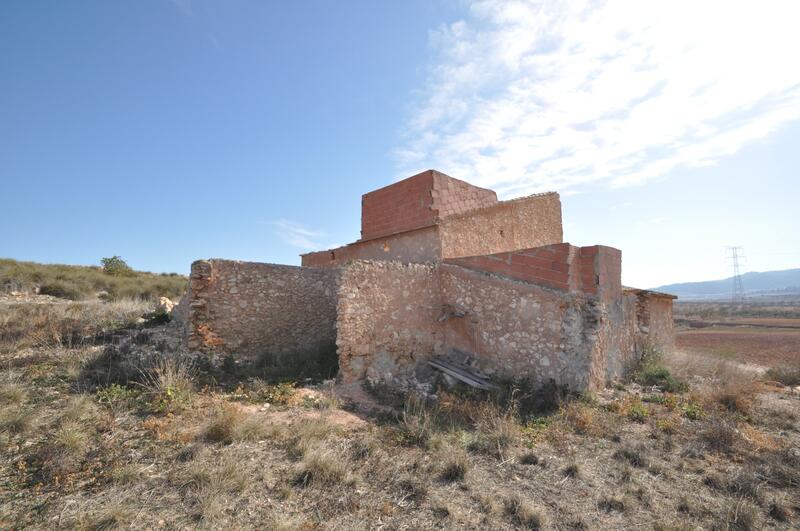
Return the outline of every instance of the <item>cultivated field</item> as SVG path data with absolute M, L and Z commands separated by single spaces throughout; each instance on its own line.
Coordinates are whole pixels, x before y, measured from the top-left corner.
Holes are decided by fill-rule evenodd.
M 51 302 L 0 303 L 0 529 L 430 529 L 793 529 L 800 525 L 800 399 L 791 386 L 800 384 L 797 366 L 770 374 L 767 382 L 712 353 L 665 359 L 652 352 L 630 380 L 598 394 L 568 396 L 555 389 L 531 394 L 524 385 L 492 397 L 453 390 L 439 393 L 437 402 L 388 394 L 384 390 L 342 389 L 323 381 L 275 382 L 266 370 L 224 363 L 219 370 L 182 355 L 172 325 L 149 313 L 149 304 L 138 301 L 65 303 Z
M 767 367 L 800 364 L 800 301 L 791 299 L 777 300 L 752 300 L 746 304 L 736 305 L 721 303 L 678 303 L 676 307 L 677 331 L 677 345 L 680 350 L 697 355 L 705 355 L 761 367 Z

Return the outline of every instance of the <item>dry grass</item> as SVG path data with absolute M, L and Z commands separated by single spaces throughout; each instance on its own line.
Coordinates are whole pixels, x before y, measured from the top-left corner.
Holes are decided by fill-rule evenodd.
M 765 374 L 764 377 L 768 380 L 775 381 L 787 386 L 795 387 L 800 385 L 800 367 L 778 367 L 774 368 L 770 368 Z
M 155 300 L 161 296 L 177 298 L 185 291 L 187 278 L 176 274 L 160 274 L 132 271 L 130 275 L 120 276 L 106 274 L 100 267 L 77 266 L 54 264 L 42 264 L 5 259 L 0 259 L 0 291 L 34 292 L 38 290 L 42 292 L 75 300 L 95 298 L 98 292 L 105 291 L 112 300 L 124 299 Z
M 541 529 L 545 524 L 545 520 L 541 511 L 531 503 L 521 499 L 519 496 L 512 496 L 505 501 L 504 506 L 505 513 L 509 516 L 513 523 L 521 528 L 535 530 Z
M 96 336 L 105 330 L 133 325 L 139 317 L 153 309 L 152 303 L 139 300 L 126 299 L 114 302 L 93 302 L 36 304 L 0 304 L 0 351 L 13 352 L 22 348 L 78 348 L 93 343 Z
M 710 379 L 691 378 L 692 392 L 675 394 L 629 384 L 579 400 L 563 401 L 559 410 L 534 417 L 484 397 L 438 393 L 438 404 L 413 398 L 390 413 L 357 419 L 337 401 L 332 389 L 318 390 L 259 381 L 232 391 L 207 379 L 209 387 L 192 390 L 190 407 L 158 409 L 146 405 L 195 377 L 158 364 L 139 368 L 156 379 L 148 390 L 134 385 L 101 388 L 90 394 L 80 393 L 76 358 L 96 355 L 98 348 L 72 349 L 38 347 L 12 355 L 0 354 L 0 361 L 12 370 L 0 374 L 0 486 L 0 527 L 158 528 L 162 521 L 176 528 L 362 528 L 368 523 L 396 529 L 585 529 L 700 529 L 798 528 L 797 492 L 800 487 L 800 431 L 791 425 L 800 417 L 800 401 L 786 390 L 720 371 Z M 325 397 L 321 408 L 314 397 Z
M 35 413 L 31 408 L 19 405 L 5 406 L 0 412 L 0 433 L 5 433 L 10 436 L 23 435 L 32 429 L 36 422 Z
M 329 450 L 319 448 L 315 448 L 307 451 L 298 467 L 293 480 L 294 485 L 301 487 L 316 486 L 321 486 L 334 487 L 345 482 L 348 475 L 348 471 L 346 467 L 346 460 L 341 456 Z
M 195 365 L 188 359 L 175 356 L 162 355 L 154 359 L 151 366 L 146 369 L 142 370 L 142 384 L 149 396 L 150 400 L 158 410 L 163 412 L 179 410 L 190 405 L 193 396 L 197 371 Z
M 183 487 L 188 489 L 194 511 L 193 515 L 196 519 L 211 522 L 221 517 L 231 502 L 232 496 L 239 495 L 244 492 L 248 484 L 248 477 L 237 456 L 229 453 L 213 456 L 205 456 L 209 459 L 193 461 L 187 468 L 183 477 Z
M 118 495 L 112 498 L 104 500 L 93 508 L 84 508 L 78 512 L 78 516 L 72 523 L 72 528 L 82 531 L 96 531 L 118 529 L 124 528 L 132 522 L 138 510 L 135 501 L 123 495 Z
M 8 370 L 0 373 L 0 406 L 5 406 L 13 404 L 17 404 L 25 401 L 27 397 L 27 390 L 22 381 L 20 373 L 12 370 Z
M 469 461 L 467 457 L 463 452 L 450 450 L 446 454 L 445 461 L 439 476 L 443 482 L 450 483 L 464 481 L 469 469 Z

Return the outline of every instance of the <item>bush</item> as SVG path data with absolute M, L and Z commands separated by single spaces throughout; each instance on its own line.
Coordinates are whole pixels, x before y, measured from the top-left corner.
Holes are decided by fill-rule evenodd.
M 634 400 L 630 402 L 628 407 L 627 416 L 631 421 L 642 423 L 649 417 L 650 411 L 648 407 L 639 400 Z
M 135 274 L 128 264 L 119 256 L 115 256 L 103 258 L 101 260 L 102 269 L 105 274 L 116 276 L 131 276 Z
M 633 371 L 633 380 L 641 385 L 648 386 L 658 386 L 662 391 L 670 393 L 682 393 L 688 390 L 688 384 L 675 378 L 666 367 L 662 365 L 663 354 L 651 345 L 646 345 L 644 349 L 643 355 L 638 367 Z
M 79 300 L 82 298 L 82 294 L 75 288 L 59 283 L 43 284 L 39 289 L 39 295 L 47 295 L 59 298 L 71 300 Z
M 766 371 L 765 376 L 767 380 L 775 381 L 787 386 L 794 387 L 800 385 L 800 367 L 778 367 L 772 368 Z

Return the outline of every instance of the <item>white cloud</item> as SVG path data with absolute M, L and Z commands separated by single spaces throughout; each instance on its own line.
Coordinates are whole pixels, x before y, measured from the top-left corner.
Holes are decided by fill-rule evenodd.
M 504 197 L 549 189 L 566 190 L 590 182 L 604 182 L 612 186 L 638 185 L 676 168 L 709 165 L 749 144 L 763 139 L 788 122 L 800 119 L 800 69 L 795 56 L 800 47 L 800 2 L 727 0 L 678 1 L 521 1 L 481 0 L 470 3 L 469 18 L 432 32 L 431 42 L 440 55 L 409 122 L 404 143 L 396 152 L 402 177 L 431 166 L 479 185 L 495 187 Z
M 323 245 L 318 240 L 326 235 L 320 232 L 310 230 L 296 222 L 284 219 L 280 219 L 270 223 L 276 228 L 275 234 L 288 244 L 299 249 L 307 251 L 312 251 L 322 249 Z

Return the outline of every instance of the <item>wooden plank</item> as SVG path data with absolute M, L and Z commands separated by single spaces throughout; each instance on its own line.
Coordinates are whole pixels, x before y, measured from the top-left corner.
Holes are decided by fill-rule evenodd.
M 487 380 L 474 374 L 467 368 L 456 365 L 441 359 L 433 359 L 428 361 L 431 366 L 473 387 L 484 390 L 489 390 L 498 388 L 499 387 Z

